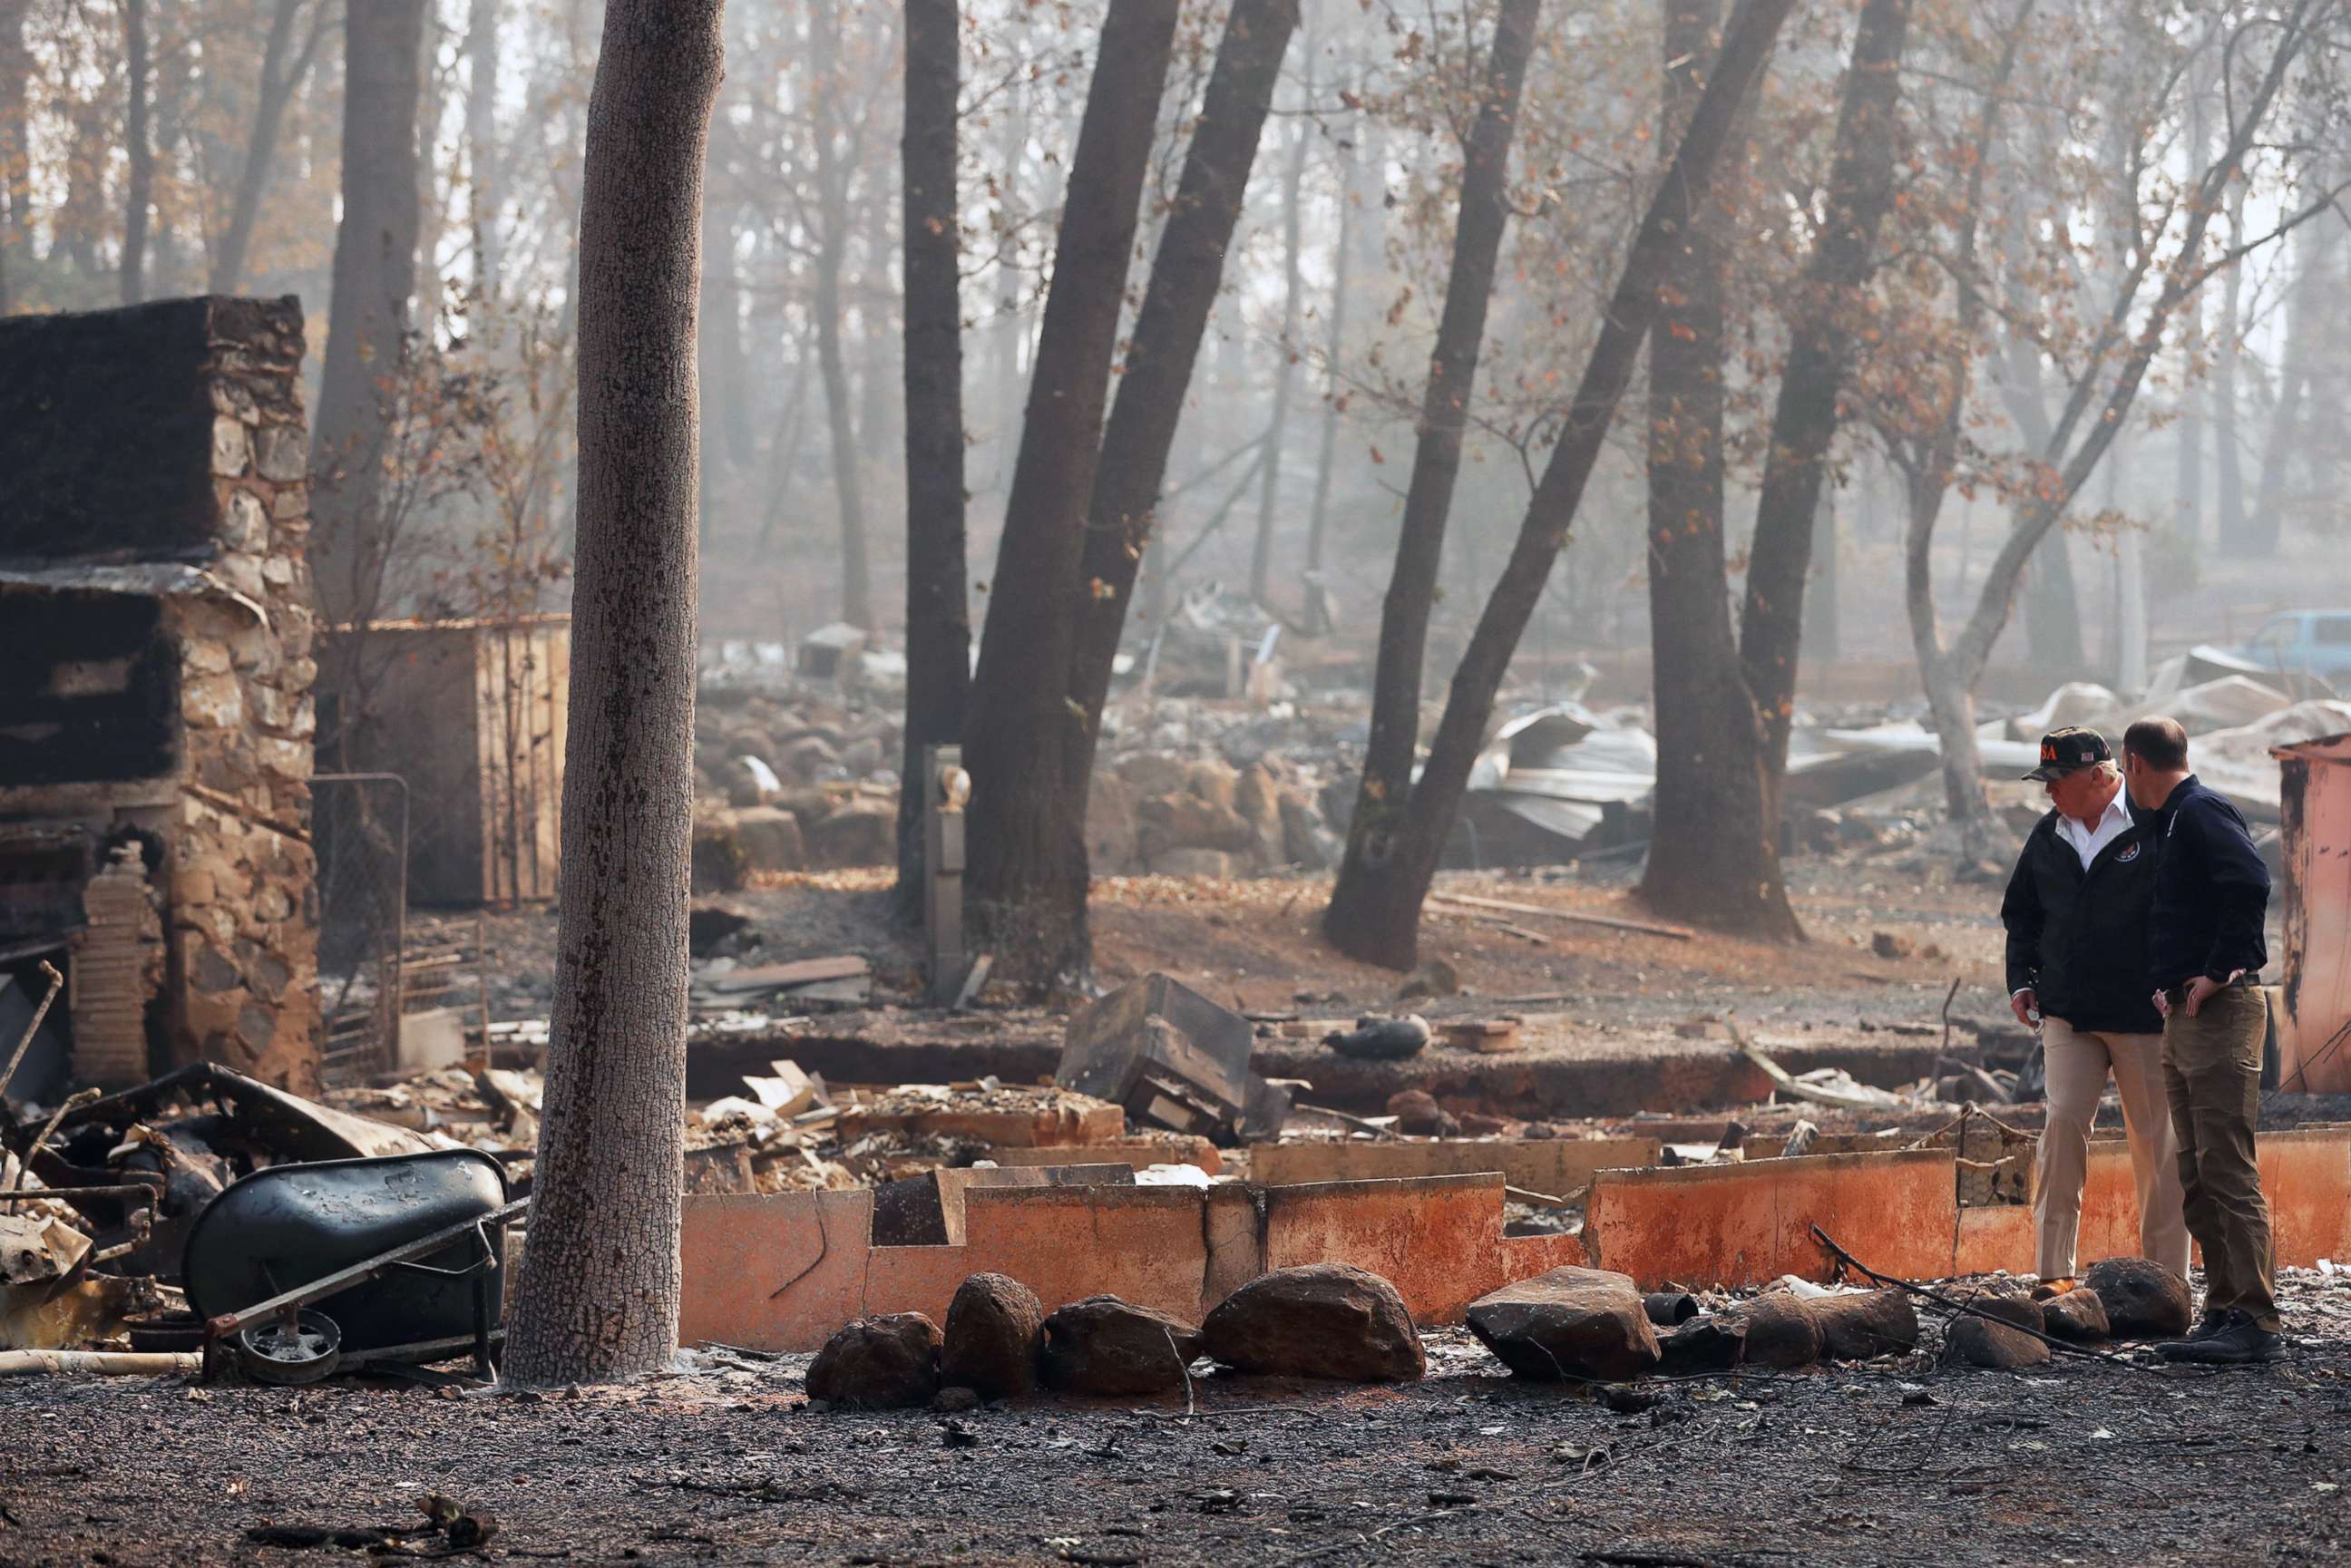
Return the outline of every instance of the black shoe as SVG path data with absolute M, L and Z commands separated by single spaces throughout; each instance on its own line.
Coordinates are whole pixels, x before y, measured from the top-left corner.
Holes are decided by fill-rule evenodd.
M 2231 1310 L 2223 1326 L 2207 1337 L 2159 1343 L 2154 1348 L 2167 1361 L 2217 1364 L 2238 1364 L 2265 1363 L 2274 1360 L 2283 1348 L 2281 1334 L 2260 1328 L 2247 1313 Z
M 2226 1311 L 2206 1312 L 2186 1337 L 2186 1343 L 2195 1343 L 2209 1339 L 2228 1326 L 2231 1314 Z

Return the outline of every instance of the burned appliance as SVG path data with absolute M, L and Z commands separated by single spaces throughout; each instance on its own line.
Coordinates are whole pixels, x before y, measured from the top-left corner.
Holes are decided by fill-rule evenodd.
M 1123 988 L 1071 1016 L 1056 1081 L 1061 1086 L 1120 1104 L 1136 1121 L 1227 1142 L 1277 1134 L 1290 1111 L 1290 1092 L 1249 1071 L 1255 1030 L 1249 1021 L 1163 974 L 1153 973 Z

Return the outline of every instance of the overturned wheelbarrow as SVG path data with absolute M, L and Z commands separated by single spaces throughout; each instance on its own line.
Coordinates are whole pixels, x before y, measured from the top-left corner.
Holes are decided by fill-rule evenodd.
M 228 1186 L 198 1218 L 184 1244 L 182 1278 L 192 1311 L 204 1323 L 204 1367 L 209 1378 L 227 1357 L 256 1380 L 278 1384 L 314 1382 L 371 1361 L 420 1364 L 472 1352 L 482 1376 L 494 1375 L 494 1343 L 502 1339 L 506 1224 L 528 1207 L 528 1199 L 509 1201 L 504 1169 L 486 1153 L 461 1149 L 375 1158 L 277 1166 L 255 1173 Z

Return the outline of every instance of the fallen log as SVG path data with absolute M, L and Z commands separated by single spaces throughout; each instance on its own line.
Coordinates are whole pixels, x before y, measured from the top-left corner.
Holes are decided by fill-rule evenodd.
M 202 1359 L 200 1353 L 149 1353 L 28 1350 L 0 1351 L 0 1377 L 65 1374 L 90 1375 L 193 1375 L 200 1370 Z
M 1430 903 L 1515 915 L 1536 916 L 1681 941 L 1694 940 L 1697 933 L 1691 928 L 1470 895 L 1431 892 L 1427 896 Z

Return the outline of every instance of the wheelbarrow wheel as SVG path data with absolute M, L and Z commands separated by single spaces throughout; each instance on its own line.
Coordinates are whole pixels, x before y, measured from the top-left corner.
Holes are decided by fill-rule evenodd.
M 302 1385 L 330 1377 L 340 1364 L 341 1331 L 332 1319 L 313 1310 L 301 1309 L 293 1323 L 275 1320 L 242 1330 L 235 1341 L 239 1368 L 254 1381 L 275 1385 Z

